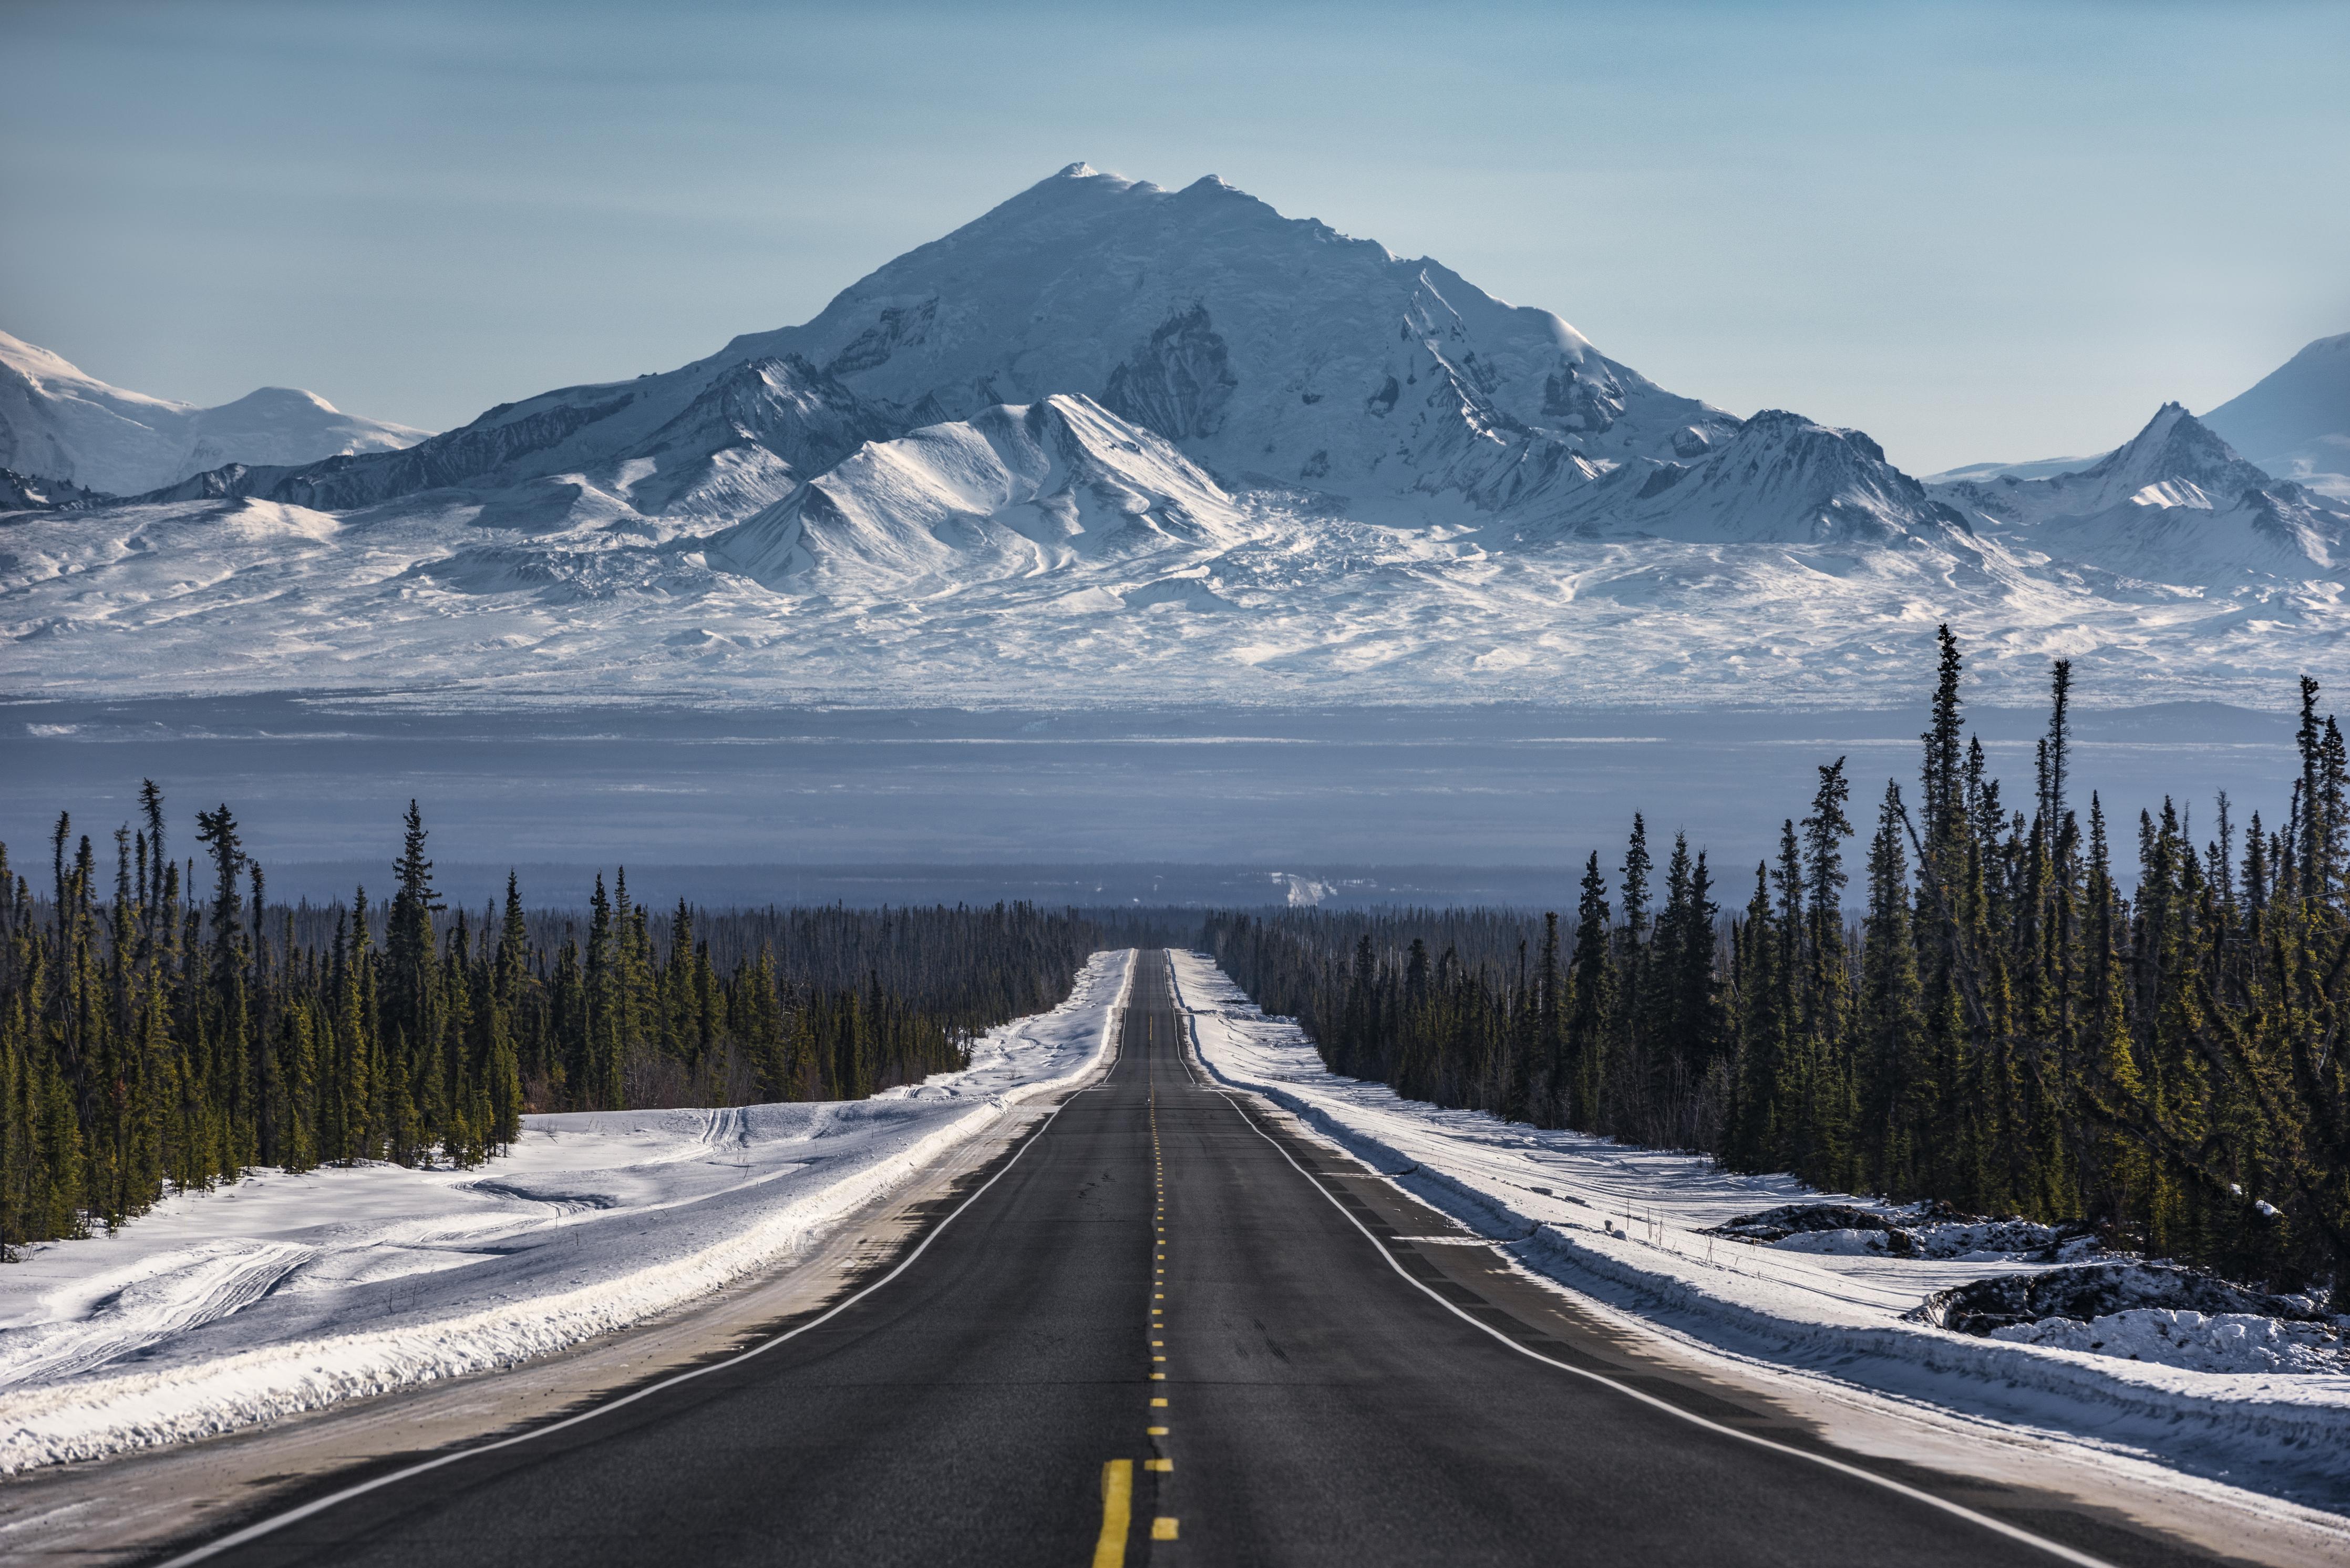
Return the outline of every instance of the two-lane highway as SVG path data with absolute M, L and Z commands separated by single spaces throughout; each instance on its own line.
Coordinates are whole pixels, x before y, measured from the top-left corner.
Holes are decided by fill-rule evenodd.
M 2199 1562 L 2162 1541 L 2022 1497 L 1962 1512 L 1919 1492 L 1933 1478 L 1875 1478 L 1703 1388 L 1610 1366 L 1545 1298 L 1445 1221 L 1210 1085 L 1191 1063 L 1164 955 L 1139 954 L 1117 1064 L 1016 1150 L 888 1277 L 765 1346 L 552 1428 L 417 1470 L 389 1469 L 323 1488 L 299 1518 L 275 1512 L 216 1543 L 208 1561 L 242 1564 L 967 1564 L 1624 1563 L 1943 1564 Z

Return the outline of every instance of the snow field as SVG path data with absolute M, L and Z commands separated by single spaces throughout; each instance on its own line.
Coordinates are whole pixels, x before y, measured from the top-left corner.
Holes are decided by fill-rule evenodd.
M 0 1272 L 0 1473 L 203 1437 L 396 1388 L 514 1365 L 643 1321 L 803 1252 L 854 1212 L 1003 1121 L 1010 1102 L 1076 1086 L 1103 1062 L 1131 975 L 1131 953 L 1105 951 L 1092 958 L 1063 1006 L 993 1030 L 973 1047 L 971 1067 L 859 1101 L 528 1116 L 513 1153 L 473 1170 L 422 1170 L 381 1164 L 289 1175 L 269 1170 L 213 1192 L 178 1193 L 116 1233 L 30 1249 L 26 1261 Z
M 1703 1234 L 1726 1221 L 1792 1201 L 1838 1201 L 1784 1176 L 1741 1176 L 1718 1169 L 1709 1159 L 1502 1122 L 1489 1115 L 1403 1100 L 1385 1085 L 1332 1075 L 1293 1021 L 1267 1018 L 1203 954 L 1176 953 L 1173 967 L 1202 1062 L 1219 1081 L 1270 1098 L 1414 1193 L 1493 1240 L 1520 1264 L 1676 1337 L 1761 1366 L 1824 1377 L 1993 1426 L 2084 1443 L 2347 1513 L 2350 1510 L 2350 1372 L 2309 1344 L 2313 1332 L 2270 1319 L 2230 1324 L 2228 1314 L 2131 1312 L 2081 1336 L 2042 1324 L 2029 1335 L 1977 1338 L 1901 1321 L 1932 1292 L 1989 1275 L 2057 1267 L 2013 1259 L 1899 1257 L 1866 1245 L 1866 1232 L 1816 1232 L 1762 1247 Z

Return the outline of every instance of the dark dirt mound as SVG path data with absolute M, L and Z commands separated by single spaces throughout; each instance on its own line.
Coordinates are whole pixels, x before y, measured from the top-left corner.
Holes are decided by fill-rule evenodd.
M 2325 1322 L 2304 1299 L 2268 1295 L 2188 1269 L 2159 1263 L 2118 1262 L 2078 1266 L 1977 1281 L 1936 1293 L 1904 1317 L 1962 1334 L 1982 1337 L 2002 1327 L 2060 1317 L 2085 1322 L 2135 1308 L 2192 1311 L 2208 1314 L 2248 1314 L 2301 1322 Z
M 1908 1231 L 1880 1214 L 1847 1204 L 1817 1203 L 1783 1206 L 1733 1220 L 1705 1233 L 1764 1244 L 1774 1242 L 1793 1234 L 1836 1231 L 1864 1231 L 1887 1233 L 1887 1251 L 1898 1253 L 1910 1251 L 1913 1241 Z

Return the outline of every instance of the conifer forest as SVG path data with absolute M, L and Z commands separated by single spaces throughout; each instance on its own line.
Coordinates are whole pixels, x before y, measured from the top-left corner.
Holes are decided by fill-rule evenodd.
M 1267 1012 L 1298 1018 L 1334 1072 L 1387 1082 L 1409 1098 L 1713 1156 L 1738 1171 L 1792 1171 L 1815 1186 L 2099 1227 L 2111 1243 L 2282 1284 L 2339 1279 L 2350 1254 L 2350 1080 L 2341 1048 L 2350 976 L 2350 786 L 2341 731 L 2302 681 L 2298 770 L 2282 822 L 2235 821 L 2224 795 L 2200 844 L 2176 800 L 2125 816 L 2069 787 L 2071 669 L 2058 662 L 2028 797 L 2012 800 L 1964 723 L 1960 647 L 1945 629 L 1918 779 L 1886 782 L 1871 826 L 1856 827 L 1844 759 L 1825 764 L 1804 813 L 1783 821 L 1778 855 L 1731 885 L 1683 836 L 1657 846 L 1638 815 L 1619 864 L 1591 855 L 1568 916 L 1492 909 L 1222 912 L 1184 928 Z M 585 911 L 528 908 L 511 877 L 502 903 L 452 909 L 435 893 L 424 824 L 411 804 L 389 893 L 327 905 L 274 903 L 227 805 L 202 811 L 185 859 L 151 783 L 139 820 L 112 829 L 111 858 L 60 815 L 43 888 L 0 857 L 0 1242 L 77 1235 L 258 1166 L 480 1163 L 515 1138 L 524 1112 L 857 1098 L 962 1064 L 978 1033 L 1059 1002 L 1095 948 L 1170 939 L 1175 910 L 1095 918 L 1029 908 L 651 909 L 601 877 Z
M 1960 648 L 1946 628 L 1916 795 L 1887 781 L 1850 881 L 1851 789 L 1842 759 L 1824 766 L 1807 810 L 1784 821 L 1777 857 L 1730 883 L 1679 836 L 1662 857 L 1638 815 L 1618 867 L 1589 857 L 1572 919 L 1431 911 L 1211 916 L 1202 941 L 1266 1012 L 1297 1017 L 1334 1072 L 1388 1083 L 1403 1096 L 1653 1146 L 1708 1152 L 1742 1172 L 1791 1171 L 1821 1187 L 2098 1226 L 2111 1243 L 2284 1285 L 2340 1279 L 2350 1258 L 2350 1073 L 2343 1063 L 2350 976 L 2350 818 L 2343 734 L 2304 677 L 2290 810 L 2282 822 L 2234 821 L 2224 795 L 2205 842 L 2192 841 L 2179 801 L 2126 816 L 2092 794 L 2083 814 L 2068 791 L 2070 666 L 2058 662 L 2029 797 L 2011 800 L 1964 728 Z
M 259 1165 L 296 1169 L 363 1160 L 475 1165 L 515 1139 L 524 1112 L 856 1098 L 964 1064 L 971 1040 L 992 1026 L 1060 1002 L 1098 940 L 1086 920 L 1016 904 L 972 909 L 653 910 L 629 898 L 624 873 L 598 884 L 586 912 L 528 909 L 511 876 L 501 907 L 451 909 L 435 894 L 425 826 L 411 803 L 388 900 L 358 889 L 347 905 L 276 905 L 226 805 L 196 814 L 198 857 L 177 861 L 161 794 L 147 784 L 141 820 L 114 829 L 111 867 L 66 815 L 57 821 L 45 898 L 0 855 L 0 1248 L 123 1223 L 173 1189 L 204 1189 Z

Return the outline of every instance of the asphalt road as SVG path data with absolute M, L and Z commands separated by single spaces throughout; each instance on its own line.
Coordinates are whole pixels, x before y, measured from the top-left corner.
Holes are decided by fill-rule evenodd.
M 902 1273 L 797 1337 L 562 1429 L 384 1485 L 218 1552 L 210 1562 L 240 1564 L 685 1564 L 1543 1563 L 2047 1564 L 2048 1550 L 1794 1451 L 1828 1452 L 1799 1426 L 1681 1376 L 1660 1373 L 1437 1216 L 1205 1084 L 1187 1064 L 1162 955 L 1143 954 L 1114 1070 L 981 1179 L 993 1181 L 931 1238 Z M 1872 1470 L 2105 1561 L 2135 1565 L 2205 1560 L 2060 1500 L 1878 1467 Z

